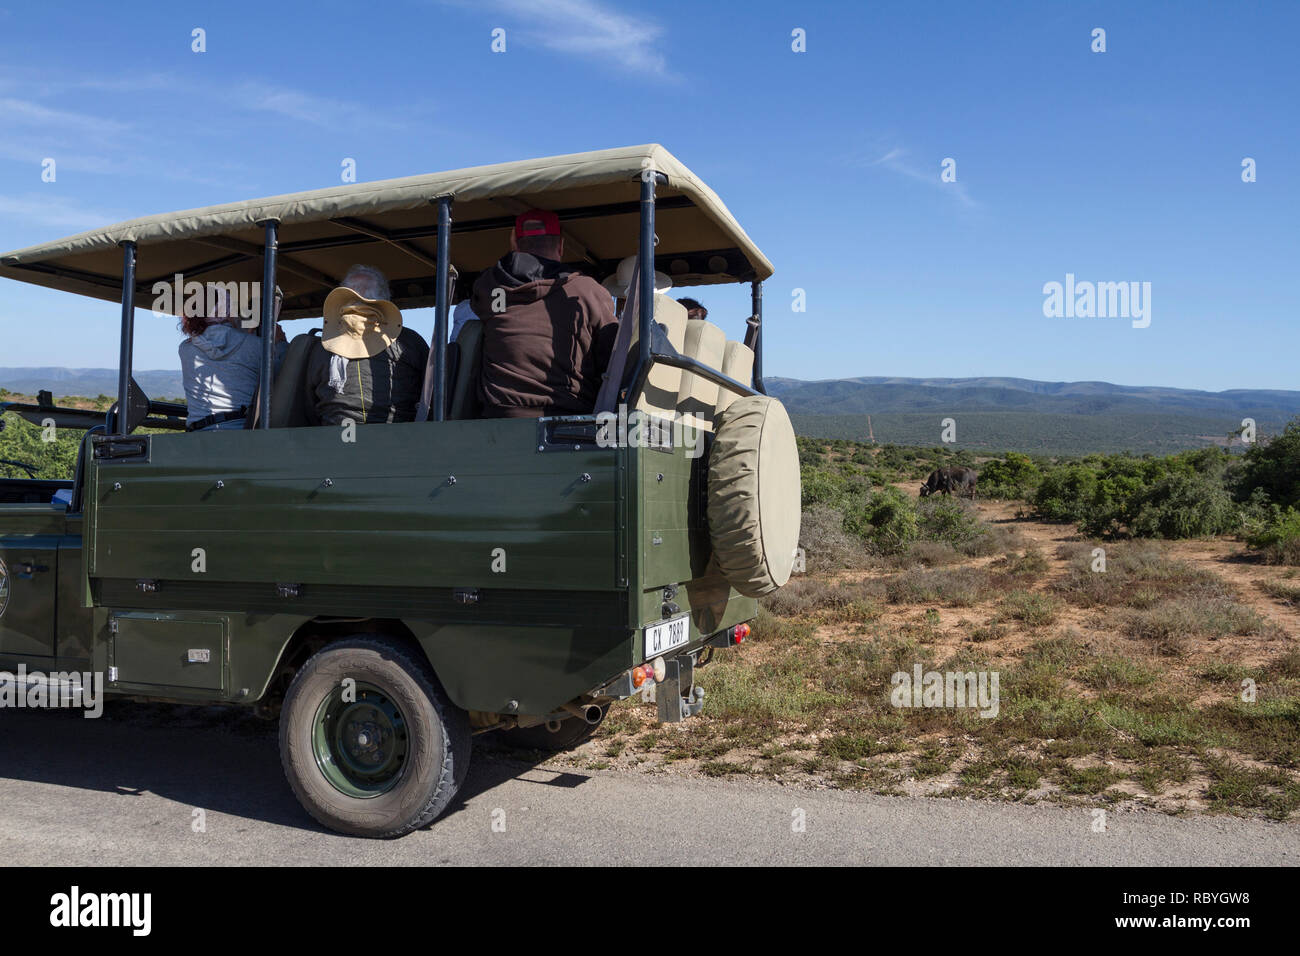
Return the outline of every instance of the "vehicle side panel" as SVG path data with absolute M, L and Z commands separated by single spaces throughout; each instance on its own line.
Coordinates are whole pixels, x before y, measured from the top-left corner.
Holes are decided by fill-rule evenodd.
M 645 447 L 637 450 L 639 528 L 637 535 L 638 598 L 637 607 L 639 626 L 648 626 L 665 618 L 664 586 L 677 585 L 671 601 L 682 612 L 691 614 L 692 644 L 730 626 L 756 617 L 758 601 L 742 596 L 732 588 L 713 563 L 707 519 L 707 451 L 692 459 L 687 448 L 679 444 L 670 452 Z
M 0 616 L 0 669 L 10 670 L 22 663 L 33 669 L 50 669 L 55 662 L 58 565 L 59 547 L 66 530 L 66 514 L 63 509 L 47 504 L 0 504 L 0 559 L 5 567 L 3 606 Z
M 56 648 L 60 670 L 84 671 L 89 668 L 92 655 L 93 613 L 83 602 L 84 576 L 82 538 L 83 521 L 80 515 L 68 515 L 66 533 L 59 545 L 56 624 L 57 628 Z
M 334 428 L 148 436 L 147 451 L 136 459 L 95 460 L 87 485 L 87 576 L 97 638 L 95 661 L 118 669 L 113 691 L 160 697 L 254 702 L 264 694 L 287 642 L 316 618 L 400 621 L 419 641 L 454 702 L 463 708 L 498 713 L 547 714 L 643 660 L 642 628 L 664 619 L 664 586 L 677 585 L 671 602 L 691 617 L 691 648 L 723 628 L 755 616 L 757 602 L 738 596 L 711 564 L 703 496 L 707 458 L 691 458 L 685 449 L 540 447 L 535 420 L 428 423 L 357 427 L 351 444 Z
M 265 690 L 282 649 L 295 631 L 316 617 L 400 620 L 418 636 L 456 703 L 468 709 L 494 709 L 513 699 L 552 709 L 630 665 L 627 588 L 617 583 L 619 452 L 613 449 L 539 450 L 536 421 L 475 421 L 358 427 L 350 444 L 333 428 L 149 436 L 147 458 L 95 462 L 86 494 L 91 521 L 89 583 L 107 665 L 119 668 L 115 691 L 168 696 L 255 701 Z M 210 625 L 226 627 L 228 673 L 222 682 L 187 676 L 216 668 L 186 664 L 186 653 L 212 645 Z
M 408 621 L 453 701 L 463 708 L 492 713 L 546 715 L 640 662 L 632 657 L 637 642 L 625 627 L 501 627 Z
M 209 607 L 223 607 L 222 586 L 262 583 L 303 585 L 302 595 L 288 606 L 313 610 L 316 598 L 329 605 L 330 588 L 537 588 L 567 590 L 615 589 L 616 455 L 611 449 L 546 455 L 537 452 L 536 422 L 516 420 L 357 426 L 349 443 L 343 430 L 330 427 L 149 436 L 149 460 L 96 461 L 86 497 L 93 512 L 93 534 L 89 541 L 89 578 L 100 583 L 148 581 L 200 583 L 213 589 Z

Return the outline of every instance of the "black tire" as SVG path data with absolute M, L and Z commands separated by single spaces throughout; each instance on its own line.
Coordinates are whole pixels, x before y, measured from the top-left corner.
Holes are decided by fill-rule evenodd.
M 400 837 L 433 821 L 448 806 L 466 777 L 471 750 L 471 734 L 467 715 L 449 701 L 428 663 L 401 643 L 379 636 L 359 636 L 326 646 L 309 659 L 296 674 L 286 695 L 280 719 L 279 735 L 282 763 L 290 786 L 305 809 L 324 826 L 341 833 L 372 838 Z M 328 737 L 323 728 L 346 677 L 388 696 L 399 717 L 401 761 L 378 786 L 389 788 L 370 796 L 349 795 L 332 783 L 318 757 L 318 739 Z M 333 774 L 345 773 L 342 763 L 327 759 Z
M 585 742 L 593 736 L 607 712 L 607 708 L 602 711 L 601 720 L 594 724 L 589 724 L 581 718 L 573 717 L 561 721 L 558 728 L 553 731 L 543 724 L 525 728 L 516 728 L 497 732 L 496 736 L 499 743 L 513 748 L 557 752 L 571 749 Z

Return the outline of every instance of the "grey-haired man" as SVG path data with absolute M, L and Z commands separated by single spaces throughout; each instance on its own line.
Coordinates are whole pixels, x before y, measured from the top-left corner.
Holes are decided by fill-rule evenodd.
M 413 422 L 429 350 L 421 335 L 402 326 L 401 313 L 392 302 L 387 278 L 377 268 L 354 264 L 326 300 L 323 336 L 313 343 L 307 361 L 305 380 L 307 417 L 310 424 L 372 423 Z

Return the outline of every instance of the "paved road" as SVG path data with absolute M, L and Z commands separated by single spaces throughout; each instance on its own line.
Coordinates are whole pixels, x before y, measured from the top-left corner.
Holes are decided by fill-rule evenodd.
M 1300 861 L 1300 826 L 1216 817 L 1173 818 L 1149 813 L 1110 814 L 1106 833 L 1093 832 L 1090 811 L 964 801 L 875 797 L 850 793 L 802 790 L 766 784 L 617 773 L 586 774 L 550 769 L 480 751 L 458 803 L 435 826 L 398 841 L 363 841 L 324 832 L 299 808 L 281 774 L 273 725 L 193 708 L 119 704 L 96 721 L 65 713 L 0 711 L 0 859 L 7 864 L 121 865 L 352 864 L 594 864 L 627 862 L 667 864 L 910 864 L 1297 865 Z M 194 832 L 195 809 L 202 809 L 206 832 Z M 795 832 L 796 812 L 802 810 L 803 832 Z

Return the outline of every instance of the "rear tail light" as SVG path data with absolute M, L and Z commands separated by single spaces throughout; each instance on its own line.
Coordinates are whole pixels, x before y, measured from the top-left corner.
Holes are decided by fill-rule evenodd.
M 631 674 L 632 687 L 637 690 L 647 683 L 655 683 L 662 682 L 666 676 L 666 663 L 664 657 L 657 657 L 652 661 L 648 661 L 632 669 Z
M 750 636 L 752 629 L 748 623 L 742 623 L 735 626 L 732 630 L 732 637 L 733 643 L 737 644 L 741 643 Z

